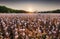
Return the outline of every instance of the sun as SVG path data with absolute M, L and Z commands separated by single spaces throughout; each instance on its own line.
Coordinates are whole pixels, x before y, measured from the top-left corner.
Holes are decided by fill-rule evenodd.
M 28 8 L 29 13 L 30 12 L 33 12 L 33 9 L 32 8 Z

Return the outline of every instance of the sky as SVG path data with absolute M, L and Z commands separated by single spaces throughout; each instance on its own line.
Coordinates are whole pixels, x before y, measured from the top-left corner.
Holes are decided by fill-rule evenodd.
M 0 5 L 8 7 L 14 9 L 22 10 L 31 11 L 48 11 L 53 10 L 60 9 L 60 0 L 0 0 Z

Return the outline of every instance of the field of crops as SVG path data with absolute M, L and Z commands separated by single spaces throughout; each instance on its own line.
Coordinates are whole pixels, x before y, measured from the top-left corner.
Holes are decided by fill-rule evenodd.
M 31 13 L 23 14 L 25 13 L 21 14 L 16 14 L 12 13 L 14 14 L 0 14 L 0 39 L 60 39 L 60 14 L 51 14 L 53 13 L 49 14 L 45 14 L 43 13 L 39 14 L 35 13 L 37 14 Z

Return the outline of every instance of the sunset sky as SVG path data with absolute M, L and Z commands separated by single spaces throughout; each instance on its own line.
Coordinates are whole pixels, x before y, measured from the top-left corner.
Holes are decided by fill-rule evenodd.
M 13 9 L 23 10 L 30 11 L 28 10 L 33 11 L 44 11 L 53 10 L 60 9 L 60 0 L 0 0 L 0 5 L 5 6 L 6 6 Z

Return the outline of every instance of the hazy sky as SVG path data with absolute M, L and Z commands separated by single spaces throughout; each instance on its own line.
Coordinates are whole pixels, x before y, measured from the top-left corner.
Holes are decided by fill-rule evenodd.
M 0 5 L 6 6 L 10 8 L 21 10 L 27 10 L 28 11 L 30 9 L 34 11 L 37 11 L 35 10 L 40 11 L 44 11 L 51 10 L 60 9 L 60 0 L 0 0 Z

